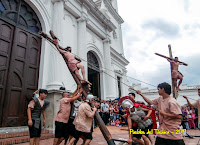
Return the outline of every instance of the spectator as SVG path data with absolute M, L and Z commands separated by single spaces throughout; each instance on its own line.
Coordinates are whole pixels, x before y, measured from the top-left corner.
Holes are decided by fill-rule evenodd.
M 110 111 L 110 120 L 113 120 L 114 119 L 114 115 L 113 111 Z
M 192 108 L 188 107 L 188 119 L 189 127 L 190 129 L 195 128 L 196 128 L 195 125 L 194 121 L 195 117 L 195 115 L 192 110 Z
M 110 123 L 111 126 L 115 126 L 115 122 L 114 118 L 113 118 Z
M 116 119 L 120 118 L 119 117 L 119 108 L 118 104 L 115 104 L 114 109 L 114 118 L 116 122 Z
M 198 127 L 198 108 L 195 108 L 195 119 L 194 122 L 197 129 Z
M 106 102 L 106 100 L 103 100 L 103 103 L 101 103 L 101 106 L 102 118 L 105 124 L 107 124 L 109 119 L 109 106 Z
M 118 127 L 120 126 L 120 122 L 118 118 L 115 123 L 115 126 Z

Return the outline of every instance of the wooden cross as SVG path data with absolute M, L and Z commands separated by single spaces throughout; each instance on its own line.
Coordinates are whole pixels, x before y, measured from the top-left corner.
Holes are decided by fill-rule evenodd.
M 173 67 L 171 62 L 170 61 L 171 73 L 172 86 L 173 94 L 174 99 L 175 98 L 179 97 L 178 96 L 176 89 L 176 88 L 173 82 L 174 82 L 174 79 L 172 77 L 172 72 L 173 68 L 171 67 Z M 166 58 L 172 60 L 174 60 L 172 54 L 171 46 L 169 43 L 168 47 L 169 49 L 169 53 L 170 57 L 168 57 L 158 53 L 154 53 L 157 55 L 161 57 Z M 178 61 L 178 62 L 183 64 L 183 65 L 187 66 L 189 64 L 183 63 L 185 62 Z
M 98 112 L 97 110 L 95 113 L 95 120 L 101 131 L 104 137 L 108 144 L 109 145 L 115 145 L 114 140 L 113 142 L 112 137 L 110 133 L 106 127 L 101 117 Z M 80 80 L 78 78 L 74 72 L 73 72 L 69 69 L 69 70 L 72 75 L 74 79 L 78 86 L 79 85 L 83 90 L 83 94 L 85 97 L 86 98 L 87 98 L 88 92 L 89 91 L 88 84 L 81 84 Z M 54 44 L 53 41 L 53 39 L 49 36 L 43 32 L 40 32 L 40 35 L 44 38 L 46 39 L 53 44 Z M 68 68 L 69 68 L 68 63 L 67 63 L 68 61 L 62 53 L 62 56 L 65 61 Z M 52 33 L 55 36 L 51 30 L 50 32 L 52 37 Z M 60 46 L 58 47 L 63 50 L 65 50 Z

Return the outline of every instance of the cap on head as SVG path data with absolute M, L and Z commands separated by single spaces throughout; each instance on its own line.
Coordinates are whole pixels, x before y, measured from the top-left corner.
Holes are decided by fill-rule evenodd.
M 88 102 L 95 99 L 96 98 L 92 95 L 94 94 L 88 94 L 86 100 L 84 101 Z

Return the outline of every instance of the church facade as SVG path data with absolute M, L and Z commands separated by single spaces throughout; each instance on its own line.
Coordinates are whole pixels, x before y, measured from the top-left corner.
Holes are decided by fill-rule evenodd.
M 53 45 L 40 37 L 39 32 L 42 31 L 48 34 L 51 29 L 59 39 L 59 44 L 63 47 L 72 46 L 72 53 L 81 59 L 86 71 L 87 79 L 93 84 L 91 92 L 96 96 L 102 99 L 113 99 L 122 96 L 127 95 L 128 91 L 126 73 L 126 67 L 129 63 L 124 56 L 121 25 L 123 20 L 118 13 L 117 6 L 117 0 L 1 0 L 0 3 L 0 126 L 21 126 L 26 124 L 26 109 L 28 101 L 30 100 L 34 91 L 38 88 L 44 88 L 50 91 L 50 97 L 53 93 L 52 104 L 50 111 L 54 117 L 58 109 L 57 101 L 60 96 L 59 89 L 62 85 L 69 91 L 73 92 L 76 88 L 76 84 L 71 75 L 62 57 Z M 58 98 L 54 97 L 57 92 Z

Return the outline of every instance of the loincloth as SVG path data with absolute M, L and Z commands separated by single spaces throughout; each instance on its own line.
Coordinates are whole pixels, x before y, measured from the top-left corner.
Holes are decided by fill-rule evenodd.
M 77 64 L 81 62 L 79 61 L 78 61 L 75 59 L 70 59 L 72 60 L 68 60 L 68 64 L 69 68 L 72 72 L 76 71 L 78 68 L 77 69 Z
M 175 79 L 179 79 L 183 77 L 183 74 L 180 72 L 176 70 L 172 70 L 172 78 Z

